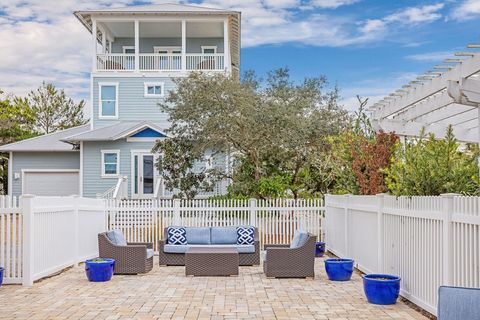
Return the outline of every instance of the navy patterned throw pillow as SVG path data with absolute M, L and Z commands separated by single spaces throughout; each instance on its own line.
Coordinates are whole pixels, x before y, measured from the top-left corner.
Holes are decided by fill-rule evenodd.
M 187 244 L 186 233 L 186 229 L 183 227 L 168 227 L 167 232 L 167 240 L 168 244 L 179 245 L 185 245 Z
M 253 245 L 254 243 L 254 228 L 252 227 L 237 227 L 237 245 Z

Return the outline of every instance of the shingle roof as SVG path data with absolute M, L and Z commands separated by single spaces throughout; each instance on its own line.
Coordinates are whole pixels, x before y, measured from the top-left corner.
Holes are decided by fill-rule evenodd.
M 89 130 L 90 126 L 89 124 L 80 126 L 76 127 L 32 138 L 9 144 L 0 147 L 0 151 L 4 152 L 29 151 L 39 152 L 42 151 L 74 151 L 73 145 L 63 142 L 62 139 L 68 136 L 81 133 Z
M 164 4 L 150 5 L 130 6 L 126 7 L 108 8 L 95 10 L 91 10 L 79 11 L 80 12 L 94 12 L 98 13 L 105 12 L 130 12 L 128 13 L 137 12 L 213 12 L 211 11 L 220 12 L 230 13 L 234 11 L 230 11 L 216 8 L 205 7 L 192 5 L 188 5 L 172 3 L 162 3 Z
M 134 134 L 148 127 L 159 132 L 164 133 L 164 130 L 169 127 L 169 123 L 165 122 L 161 123 L 155 122 L 149 122 L 145 121 L 139 122 L 133 122 L 130 121 L 126 122 L 117 122 L 111 125 L 68 136 L 64 137 L 62 141 L 73 143 L 81 141 L 112 141 L 122 139 Z

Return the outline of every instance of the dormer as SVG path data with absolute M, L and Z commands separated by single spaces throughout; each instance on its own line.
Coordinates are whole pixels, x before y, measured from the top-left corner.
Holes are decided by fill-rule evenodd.
M 240 60 L 240 12 L 176 4 L 163 4 L 151 6 L 139 6 L 75 12 L 76 16 L 92 34 L 93 51 L 92 64 L 92 74 L 136 74 L 140 76 L 148 73 L 163 76 L 173 77 L 186 75 L 189 71 L 226 72 L 238 76 Z

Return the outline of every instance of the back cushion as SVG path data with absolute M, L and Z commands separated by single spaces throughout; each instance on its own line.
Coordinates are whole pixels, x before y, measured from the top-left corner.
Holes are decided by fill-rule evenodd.
M 210 244 L 210 228 L 208 227 L 186 227 L 186 233 L 187 243 L 190 244 Z
M 113 230 L 107 232 L 106 235 L 109 240 L 116 245 L 121 246 L 126 246 L 127 244 L 126 240 L 121 230 Z
M 240 245 L 253 245 L 255 240 L 254 235 L 255 230 L 253 227 L 247 226 L 242 226 L 240 227 L 236 227 L 237 237 L 237 244 Z
M 186 245 L 187 243 L 186 235 L 186 231 L 184 227 L 168 227 L 167 230 L 167 242 L 168 244 L 179 245 Z
M 236 227 L 212 227 L 211 230 L 211 243 L 214 244 L 236 244 L 237 242 L 237 236 Z
M 294 237 L 290 245 L 290 248 L 297 248 L 302 246 L 308 239 L 308 233 L 304 231 L 298 230 L 296 231 L 295 232 Z

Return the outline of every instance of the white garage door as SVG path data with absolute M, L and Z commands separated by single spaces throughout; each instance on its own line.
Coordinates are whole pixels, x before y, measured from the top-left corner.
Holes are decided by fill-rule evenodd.
M 33 194 L 39 196 L 60 196 L 79 195 L 79 172 L 69 172 L 24 172 L 23 183 L 24 183 L 23 190 L 23 194 Z

